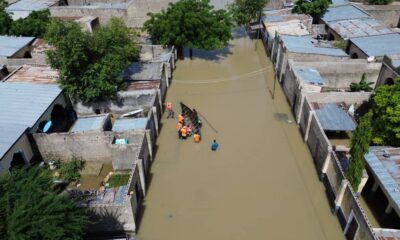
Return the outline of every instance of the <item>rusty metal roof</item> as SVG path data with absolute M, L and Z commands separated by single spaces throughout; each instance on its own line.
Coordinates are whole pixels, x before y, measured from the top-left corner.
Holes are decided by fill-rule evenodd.
M 145 90 L 154 89 L 159 89 L 160 85 L 160 82 L 156 81 L 141 81 L 137 82 L 131 82 L 124 85 L 126 86 L 122 89 L 125 91 Z
M 376 228 L 374 228 L 373 231 L 378 240 L 400 240 L 400 230 L 396 229 L 377 228 Z
M 59 71 L 55 70 L 48 66 L 34 65 L 23 65 L 23 66 L 12 73 L 6 78 L 5 77 L 4 81 L 9 82 L 34 83 L 39 84 L 57 84 L 57 80 L 59 76 Z

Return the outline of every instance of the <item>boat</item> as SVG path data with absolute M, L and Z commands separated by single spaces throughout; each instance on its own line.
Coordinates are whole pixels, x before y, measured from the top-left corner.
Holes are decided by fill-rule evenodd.
M 186 105 L 184 103 L 180 102 L 182 113 L 183 116 L 185 120 L 185 123 L 186 125 L 191 124 L 192 126 L 192 130 L 195 134 L 196 132 L 201 135 L 201 130 L 202 124 L 196 112 L 195 112 L 190 108 Z

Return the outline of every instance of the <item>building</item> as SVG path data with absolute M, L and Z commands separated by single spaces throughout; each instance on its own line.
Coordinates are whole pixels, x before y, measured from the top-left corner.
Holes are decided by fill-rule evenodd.
M 375 198 L 380 199 L 379 204 L 375 200 L 376 208 L 380 210 L 377 214 L 379 214 L 378 218 L 383 226 L 387 228 L 397 229 L 400 233 L 400 191 L 399 193 L 400 185 L 400 172 L 399 168 L 400 156 L 400 148 L 380 146 L 381 147 L 370 147 L 369 152 L 365 155 L 366 169 L 371 178 L 364 190 L 368 193 L 370 199 Z
M 61 5 L 60 4 L 61 1 L 57 0 L 19 0 L 14 3 L 10 4 L 7 8 L 6 6 L 6 12 L 10 14 L 10 15 L 14 21 L 20 19 L 26 18 L 31 12 L 35 11 L 39 11 L 48 9 L 49 7 Z
M 169 79 L 168 79 L 164 64 L 160 62 L 135 62 L 126 68 L 123 73 L 123 80 L 128 84 L 133 84 L 139 82 L 154 82 L 159 84 L 159 89 L 162 101 L 164 101 L 166 94 L 167 87 L 169 87 Z
M 8 76 L 3 79 L 4 82 L 13 83 L 25 83 L 48 84 L 56 84 L 59 76 L 59 72 L 46 65 L 24 65 L 19 67 L 8 75 Z
M 366 59 L 370 57 L 374 57 L 376 59 L 380 61 L 383 59 L 384 55 L 395 55 L 400 54 L 400 33 L 392 34 L 379 35 L 350 39 L 348 47 L 348 52 L 351 58 L 362 58 Z
M 307 62 L 308 61 L 342 61 L 348 59 L 348 55 L 342 50 L 334 47 L 329 43 L 315 39 L 310 36 L 299 36 L 279 35 L 275 40 L 271 55 L 271 59 L 276 71 L 276 75 L 279 81 L 285 78 L 285 72 L 287 65 L 289 59 Z
M 312 17 L 308 15 L 302 14 L 291 14 L 292 9 L 281 9 L 279 10 L 273 10 L 263 11 L 262 23 L 262 27 L 261 31 L 262 33 L 262 38 L 267 47 L 267 51 L 270 55 L 271 49 L 272 51 L 274 41 L 276 34 L 283 35 L 301 36 L 310 35 L 310 31 L 312 24 Z
M 62 93 L 61 89 L 57 85 L 20 83 L 8 83 L 0 82 L 0 108 L 2 113 L 0 116 L 0 127 L 1 131 L 0 138 L 0 173 L 9 171 L 15 166 L 22 164 L 27 164 L 35 160 L 39 153 L 32 146 L 31 134 L 42 131 L 44 123 L 51 121 L 54 124 L 58 124 L 61 116 L 59 113 L 64 111 L 68 104 L 67 100 Z
M 141 62 L 162 62 L 165 66 L 166 74 L 169 79 L 173 78 L 172 77 L 173 70 L 176 68 L 175 64 L 177 60 L 177 53 L 175 47 L 164 47 L 160 45 L 141 44 L 140 47 L 140 54 L 139 58 Z
M 377 85 L 387 84 L 391 85 L 394 84 L 395 79 L 400 77 L 400 55 L 391 55 L 389 56 L 385 55 L 382 61 L 382 66 L 378 79 Z
M 355 3 L 355 5 L 372 16 L 377 20 L 385 25 L 385 26 L 393 28 L 399 28 L 400 26 L 399 15 L 400 17 L 400 4 L 399 4 L 395 2 L 394 3 L 385 5 L 372 5 L 360 3 Z

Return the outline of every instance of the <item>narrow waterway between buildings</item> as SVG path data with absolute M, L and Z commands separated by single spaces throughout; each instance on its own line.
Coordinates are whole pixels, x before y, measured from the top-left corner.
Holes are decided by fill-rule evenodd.
M 178 62 L 171 86 L 168 91 L 167 100 L 173 103 L 176 111 L 180 111 L 179 106 L 180 101 L 195 109 L 208 120 L 218 132 L 214 131 L 203 117 L 202 142 L 196 145 L 191 137 L 186 141 L 178 139 L 176 129 L 177 119 L 162 119 L 162 129 L 157 143 L 158 147 L 151 171 L 151 180 L 145 200 L 143 214 L 137 238 L 141 240 L 244 240 L 272 239 L 337 240 L 344 239 L 338 220 L 331 213 L 323 185 L 319 180 L 310 154 L 300 135 L 280 86 L 277 83 L 275 99 L 271 98 L 274 76 L 271 64 L 260 41 L 255 49 L 255 41 L 248 38 L 240 31 L 236 31 L 236 38 L 226 50 L 209 53 L 194 50 L 194 60 L 187 59 Z M 211 139 L 218 139 L 220 146 L 217 152 L 211 152 L 210 147 Z

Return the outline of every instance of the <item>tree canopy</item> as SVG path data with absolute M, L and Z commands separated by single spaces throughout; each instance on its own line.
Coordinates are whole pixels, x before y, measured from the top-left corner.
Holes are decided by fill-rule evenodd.
M 238 25 L 246 25 L 248 24 L 252 21 L 257 20 L 261 17 L 260 14 L 262 10 L 269 1 L 270 0 L 235 0 L 229 7 L 235 21 Z
M 11 27 L 12 22 L 12 18 L 9 15 L 5 10 L 8 4 L 6 1 L 2 0 L 0 0 L 0 35 L 3 35 L 8 34 Z
M 373 136 L 372 140 L 373 144 L 380 145 L 388 145 L 393 146 L 400 147 L 400 78 L 396 79 L 396 80 L 394 85 L 385 85 L 378 87 L 372 99 L 372 107 L 371 111 L 372 115 L 372 121 L 371 121 L 373 132 Z
M 45 38 L 55 49 L 47 52 L 48 60 L 49 64 L 54 68 L 60 70 L 60 84 L 65 91 L 72 96 L 78 98 L 84 102 L 89 102 L 97 100 L 101 100 L 114 97 L 121 86 L 122 82 L 122 72 L 126 66 L 136 59 L 138 53 L 138 49 L 133 37 L 133 32 L 125 25 L 121 19 L 113 18 L 107 25 L 98 27 L 93 33 L 89 33 L 82 30 L 78 24 L 73 22 L 65 22 L 58 20 L 54 20 L 49 26 Z
M 16 240 L 23 239 L 64 240 L 74 240 L 82 239 L 89 221 L 86 210 L 77 206 L 67 195 L 57 194 L 54 189 L 53 180 L 50 171 L 39 167 L 28 167 L 30 168 L 15 169 L 9 174 L 4 175 L 0 177 L 0 239 Z
M 13 22 L 9 31 L 10 36 L 11 35 L 22 36 L 32 36 L 40 38 L 44 38 L 43 37 L 46 31 L 47 27 L 50 22 L 50 14 L 49 10 L 43 10 L 41 11 L 34 11 L 29 14 L 29 16 L 23 19 L 19 19 Z
M 181 0 L 175 3 L 170 3 L 168 8 L 158 13 L 149 13 L 150 19 L 144 23 L 144 28 L 151 36 L 156 43 L 164 45 L 173 45 L 180 49 L 184 47 L 208 50 L 220 49 L 226 46 L 232 38 L 231 30 L 233 25 L 232 19 L 227 11 L 223 10 L 216 10 L 209 4 L 209 0 Z
M 365 164 L 364 159 L 364 154 L 368 151 L 371 140 L 372 135 L 371 122 L 371 114 L 368 114 L 361 118 L 359 123 L 356 129 L 353 134 L 351 141 L 351 146 L 349 164 L 346 173 L 347 178 L 352 186 L 354 191 L 358 191 L 358 187 L 361 181 Z
M 321 15 L 326 11 L 330 4 L 330 0 L 297 0 L 293 9 L 294 14 L 295 13 L 299 13 L 308 14 L 314 17 L 320 16 Z

